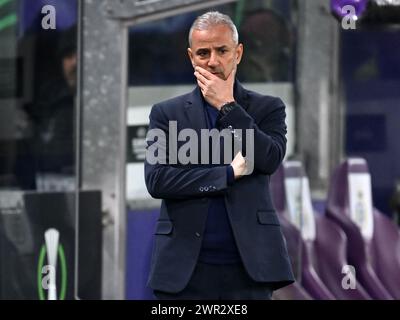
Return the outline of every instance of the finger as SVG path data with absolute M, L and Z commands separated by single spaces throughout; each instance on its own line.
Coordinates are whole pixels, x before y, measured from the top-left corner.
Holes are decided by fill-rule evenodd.
M 213 74 L 209 72 L 205 69 L 201 67 L 197 66 L 196 66 L 195 70 L 198 72 L 204 77 L 208 80 L 211 80 L 214 76 Z
M 207 84 L 198 79 L 197 78 L 197 83 L 203 93 L 207 90 L 208 86 Z
M 205 85 L 198 80 L 197 82 L 202 92 L 204 92 L 206 89 L 206 85 Z
M 240 159 L 242 156 L 241 151 L 239 151 L 236 155 L 234 159 Z
M 201 74 L 200 73 L 196 71 L 194 74 L 198 80 L 202 82 L 202 83 L 206 85 L 208 80 Z

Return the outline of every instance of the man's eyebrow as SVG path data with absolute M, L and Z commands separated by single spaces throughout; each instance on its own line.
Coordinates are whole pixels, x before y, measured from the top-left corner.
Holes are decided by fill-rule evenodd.
M 196 53 L 200 52 L 209 51 L 209 48 L 198 48 L 196 51 Z
M 208 52 L 211 50 L 208 48 L 198 48 L 196 51 L 197 55 L 199 53 Z M 228 48 L 228 46 L 226 45 L 221 45 L 223 46 L 218 46 L 214 48 L 217 50 L 229 49 Z

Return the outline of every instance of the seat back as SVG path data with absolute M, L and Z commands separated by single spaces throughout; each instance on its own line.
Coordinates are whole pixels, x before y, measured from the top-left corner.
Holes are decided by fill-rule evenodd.
M 394 298 L 400 299 L 400 236 L 398 227 L 386 216 L 373 207 L 372 196 L 372 187 L 371 178 L 367 164 L 364 159 L 348 159 L 349 206 L 350 218 L 360 228 L 362 235 L 368 245 L 369 250 L 368 255 L 375 272 L 385 287 Z
M 271 177 L 270 180 L 270 189 L 275 209 L 277 210 L 282 230 L 286 243 L 293 271 L 296 279 L 296 283 L 278 290 L 274 292 L 273 298 L 280 300 L 289 300 L 296 299 L 294 300 L 312 299 L 311 295 L 307 292 L 301 284 L 301 277 L 302 269 L 301 271 L 302 242 L 302 238 L 299 230 L 289 221 L 284 212 L 285 208 L 285 194 L 284 185 L 283 166 L 281 165 Z
M 365 159 L 359 158 L 350 158 L 341 164 L 336 169 L 332 179 L 328 196 L 328 207 L 334 207 L 339 208 L 341 212 L 348 216 L 355 225 L 359 227 L 361 233 L 365 241 L 370 242 L 373 236 L 373 212 L 371 178 Z
M 314 241 L 316 237 L 316 227 L 313 208 L 311 200 L 311 196 L 308 177 L 305 175 L 304 170 L 300 161 L 286 161 L 284 164 L 284 181 L 286 205 L 286 210 L 289 219 L 300 231 L 303 239 Z
M 315 247 L 318 257 L 321 257 L 317 260 L 319 275 L 329 289 L 335 296 L 337 299 L 350 300 L 361 300 L 372 299 L 358 281 L 357 283 L 357 278 L 353 279 L 355 286 L 351 288 L 343 286 L 343 280 L 345 276 L 344 272 L 349 264 L 347 260 L 347 238 L 345 234 L 338 225 L 321 215 L 316 217 L 317 233 Z
M 377 210 L 374 210 L 374 235 L 371 248 L 372 263 L 377 274 L 382 282 L 395 299 L 400 299 L 400 234 L 398 226 L 391 220 L 388 217 Z
M 348 239 L 348 260 L 355 268 L 357 272 L 357 278 L 368 292 L 371 297 L 377 299 L 391 299 L 393 298 L 378 276 L 374 269 L 372 261 L 374 260 L 373 243 L 374 231 L 374 210 L 372 202 L 372 195 L 371 178 L 366 161 L 360 158 L 350 158 L 341 163 L 336 169 L 332 177 L 328 194 L 326 211 L 326 215 L 341 227 Z
M 373 231 L 374 227 L 373 222 L 373 215 L 372 192 L 371 178 L 366 161 L 363 159 L 358 158 L 348 159 L 348 184 L 349 188 L 348 192 L 349 202 L 349 214 L 351 219 L 360 229 L 363 236 L 366 241 L 370 241 L 373 236 Z
M 334 299 L 334 297 L 329 291 L 318 276 L 313 264 L 314 257 L 313 242 L 315 238 L 315 221 L 311 201 L 308 180 L 305 175 L 300 162 L 296 161 L 288 161 L 282 165 L 271 181 L 273 185 L 272 190 L 275 206 L 279 208 L 281 224 L 286 239 L 289 240 L 288 247 L 292 262 L 292 266 L 295 268 L 296 278 L 310 294 L 313 298 L 320 299 Z
M 323 299 L 366 299 L 370 298 L 363 288 L 358 284 L 355 290 L 348 291 L 344 289 L 341 284 L 342 272 L 342 267 L 347 265 L 346 248 L 347 239 L 343 231 L 336 225 L 324 216 L 315 213 L 312 203 L 309 182 L 308 178 L 300 161 L 288 161 L 283 164 L 284 172 L 284 179 L 285 211 L 290 221 L 300 230 L 303 241 L 302 260 L 302 278 L 304 282 L 304 286 L 313 296 Z

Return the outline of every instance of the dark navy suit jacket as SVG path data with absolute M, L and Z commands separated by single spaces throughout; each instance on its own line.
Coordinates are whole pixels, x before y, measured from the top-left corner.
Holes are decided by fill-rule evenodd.
M 145 160 L 145 179 L 147 188 L 152 197 L 162 199 L 160 216 L 156 226 L 149 281 L 149 286 L 154 289 L 169 292 L 179 292 L 186 286 L 194 270 L 200 250 L 208 209 L 209 197 L 224 194 L 227 211 L 239 252 L 244 265 L 251 278 L 258 282 L 268 282 L 276 289 L 292 283 L 294 278 L 279 220 L 271 199 L 269 187 L 269 176 L 278 168 L 284 157 L 286 149 L 286 140 L 285 107 L 281 99 L 256 93 L 245 89 L 236 80 L 234 90 L 234 96 L 238 106 L 218 120 L 218 129 L 228 128 L 232 130 L 243 129 L 254 129 L 254 169 L 252 174 L 244 176 L 235 181 L 233 185 L 228 185 L 226 165 L 214 166 L 186 164 L 151 164 Z M 187 128 L 195 129 L 200 137 L 200 130 L 207 128 L 201 93 L 197 86 L 193 92 L 154 105 L 150 114 L 150 129 L 162 129 L 167 135 L 167 140 L 148 141 L 148 147 L 155 143 L 161 148 L 168 149 L 169 121 L 176 121 L 178 131 Z

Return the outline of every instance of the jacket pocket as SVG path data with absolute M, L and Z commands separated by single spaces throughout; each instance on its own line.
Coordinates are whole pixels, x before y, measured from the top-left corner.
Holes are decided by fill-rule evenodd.
M 167 220 L 158 220 L 156 224 L 156 230 L 155 234 L 158 235 L 168 235 L 172 233 L 173 229 L 173 225 L 171 221 Z
M 268 211 L 258 211 L 257 214 L 258 221 L 260 224 L 273 225 L 280 225 L 280 223 L 276 213 L 272 210 Z

